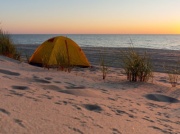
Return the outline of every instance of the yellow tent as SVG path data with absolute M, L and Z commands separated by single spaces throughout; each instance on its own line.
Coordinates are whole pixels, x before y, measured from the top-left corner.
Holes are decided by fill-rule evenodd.
M 42 66 L 45 61 L 48 66 L 54 66 L 59 65 L 57 64 L 63 60 L 65 60 L 67 61 L 69 65 L 76 66 L 89 67 L 90 65 L 90 64 L 81 48 L 72 40 L 69 38 L 61 36 L 59 36 L 50 39 L 41 44 L 35 51 L 34 53 L 30 58 L 29 63 L 32 64 Z

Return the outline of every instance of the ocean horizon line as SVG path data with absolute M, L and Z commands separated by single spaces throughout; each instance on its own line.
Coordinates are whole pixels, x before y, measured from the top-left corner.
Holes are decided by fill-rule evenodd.
M 74 33 L 70 34 L 72 33 L 12 33 L 14 34 L 8 33 L 10 35 L 180 35 L 180 34 L 95 34 L 97 33 L 91 34 L 84 34 L 82 33 L 83 34 L 76 33 L 78 34 Z

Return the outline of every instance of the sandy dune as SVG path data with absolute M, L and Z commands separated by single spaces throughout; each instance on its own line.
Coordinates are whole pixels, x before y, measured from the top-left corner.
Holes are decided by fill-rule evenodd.
M 5 134 L 9 134 L 14 133 L 19 134 L 23 133 L 32 134 L 38 134 L 42 133 L 47 134 L 105 134 L 168 134 L 176 134 L 180 133 L 180 84 L 179 82 L 176 88 L 172 88 L 168 81 L 166 73 L 155 73 L 153 81 L 149 81 L 148 83 L 133 83 L 127 81 L 125 76 L 121 73 L 121 69 L 111 68 L 105 81 L 102 80 L 102 74 L 98 68 L 98 67 L 79 69 L 73 69 L 71 73 L 63 72 L 51 69 L 49 70 L 33 66 L 23 62 L 15 61 L 6 57 L 0 56 L 0 133 Z

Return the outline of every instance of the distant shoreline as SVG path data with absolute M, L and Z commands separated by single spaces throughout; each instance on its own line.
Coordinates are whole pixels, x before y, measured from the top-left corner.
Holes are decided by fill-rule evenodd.
M 48 34 L 37 34 L 39 33 L 35 34 L 25 33 L 26 34 L 20 33 L 22 34 L 18 34 L 14 33 L 16 34 L 10 34 L 13 35 L 61 35 L 59 36 L 64 35 L 180 35 L 180 34 L 99 34 L 93 33 L 95 34 L 82 34 L 84 33 L 80 34 L 69 34 L 71 33 L 66 34 L 62 33 L 56 34 L 46 33 Z

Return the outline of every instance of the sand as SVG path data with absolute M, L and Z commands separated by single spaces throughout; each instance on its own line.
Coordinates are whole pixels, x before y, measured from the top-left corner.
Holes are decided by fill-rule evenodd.
M 32 134 L 77 134 L 146 134 L 176 134 L 180 133 L 180 83 L 179 81 L 176 87 L 172 88 L 167 76 L 158 66 L 157 69 L 154 73 L 154 78 L 146 83 L 138 82 L 128 82 L 125 75 L 122 73 L 122 69 L 117 67 L 109 67 L 109 71 L 105 80 L 102 79 L 102 74 L 99 68 L 96 56 L 86 48 L 86 52 L 93 66 L 92 68 L 74 68 L 70 73 L 59 71 L 52 69 L 49 70 L 29 65 L 25 62 L 16 61 L 0 55 L 0 133 L 5 134 L 25 134 L 23 133 Z M 179 53 L 157 50 L 151 50 L 155 60 L 163 61 L 165 57 L 159 57 L 156 55 L 163 55 L 163 54 L 171 59 L 173 55 L 175 58 Z M 173 66 L 173 61 L 170 60 L 172 64 Z
M 102 57 L 103 56 L 107 65 L 111 67 L 120 68 L 122 67 L 121 60 L 123 56 L 122 55 L 121 51 L 124 51 L 130 49 L 128 48 L 117 48 L 99 47 L 82 47 L 82 48 L 91 64 L 94 65 L 98 66 L 100 62 L 100 57 Z M 138 48 L 134 48 L 134 50 L 141 54 L 143 54 L 146 52 L 150 57 L 151 62 L 152 60 L 153 66 L 153 71 L 156 72 L 164 72 L 163 66 L 173 66 L 177 63 L 178 59 L 180 62 L 180 51 L 176 50 L 168 50 L 156 49 Z M 26 45 L 21 45 L 17 44 L 16 46 L 21 53 L 23 57 L 27 57 L 26 56 L 30 57 L 38 46 L 39 45 L 34 45 L 30 44 L 25 46 Z

